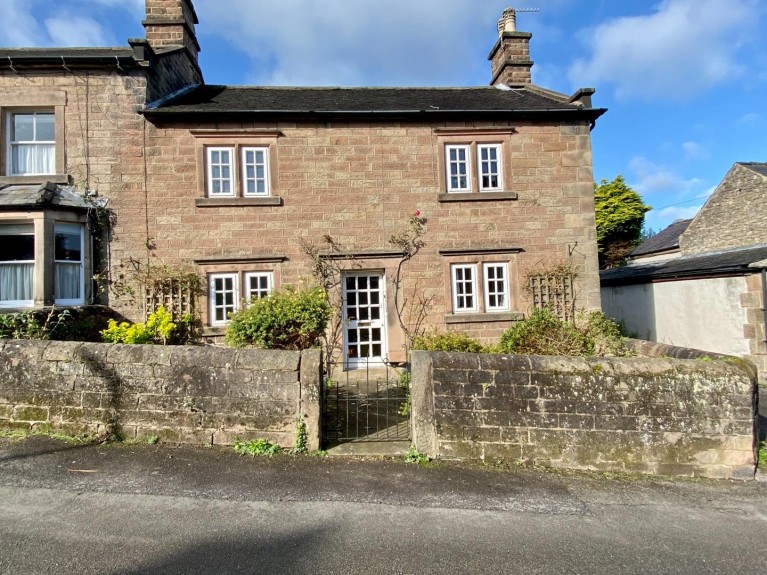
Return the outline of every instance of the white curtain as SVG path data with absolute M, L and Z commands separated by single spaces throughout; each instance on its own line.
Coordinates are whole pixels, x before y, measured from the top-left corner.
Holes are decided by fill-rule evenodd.
M 14 144 L 12 147 L 12 168 L 14 174 L 51 174 L 55 173 L 55 144 Z
M 75 263 L 66 263 L 56 262 L 55 287 L 55 300 L 78 300 L 82 299 L 81 291 L 80 272 L 81 265 L 79 262 Z
M 16 263 L 12 264 L 2 263 L 0 266 L 0 301 L 29 301 L 33 300 L 33 285 L 34 263 Z

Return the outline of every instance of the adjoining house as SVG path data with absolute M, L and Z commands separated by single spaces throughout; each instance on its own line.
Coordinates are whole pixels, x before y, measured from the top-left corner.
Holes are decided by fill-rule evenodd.
M 736 163 L 731 169 L 692 221 L 675 223 L 634 250 L 634 255 L 666 255 L 673 250 L 673 256 L 649 261 L 635 258 L 629 266 L 601 272 L 602 303 L 605 314 L 623 322 L 628 330 L 641 338 L 664 343 L 745 357 L 757 364 L 763 389 L 767 388 L 767 350 L 765 331 L 767 299 L 767 163 Z M 767 398 L 763 390 L 761 405 L 767 407 Z
M 514 10 L 504 11 L 490 55 L 490 86 L 461 88 L 315 88 L 206 86 L 198 64 L 197 19 L 191 0 L 146 0 L 146 39 L 131 39 L 127 48 L 0 49 L 0 113 L 4 142 L 0 167 L 0 233 L 17 248 L 0 257 L 0 287 L 0 306 L 11 308 L 100 300 L 136 320 L 148 311 L 143 297 L 134 302 L 113 290 L 95 293 L 87 279 L 96 271 L 115 279 L 136 266 L 193 266 L 209 286 L 197 306 L 210 337 L 223 332 L 229 313 L 276 288 L 311 281 L 313 263 L 305 248 L 313 245 L 320 257 L 333 259 L 343 274 L 343 359 L 358 365 L 404 359 L 402 321 L 420 316 L 424 327 L 464 331 L 484 341 L 491 341 L 529 309 L 527 275 L 543 264 L 568 262 L 578 271 L 572 294 L 580 308 L 600 308 L 590 133 L 605 109 L 591 107 L 592 88 L 568 96 L 531 84 L 530 33 L 516 31 Z M 89 227 L 79 208 L 66 211 L 38 202 L 10 211 L 1 197 L 18 185 L 41 189 L 48 182 L 103 199 L 115 216 L 105 257 L 89 254 Z M 397 273 L 403 252 L 389 238 L 405 231 L 415 212 L 424 224 L 423 249 Z M 57 260 L 58 237 L 73 255 L 79 240 L 79 260 Z M 73 282 L 69 261 L 79 262 L 80 281 L 76 291 Z M 46 263 L 62 264 L 53 272 Z
M 666 228 L 657 233 L 635 248 L 628 255 L 627 265 L 643 264 L 655 261 L 659 261 L 673 258 L 678 256 L 680 252 L 679 241 L 680 236 L 687 228 L 693 219 L 679 219 Z

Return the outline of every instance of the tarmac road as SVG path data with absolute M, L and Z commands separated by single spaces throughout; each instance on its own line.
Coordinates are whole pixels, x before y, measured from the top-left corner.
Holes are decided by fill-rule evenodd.
M 20 441 L 0 440 L 0 573 L 17 574 L 324 573 L 598 573 L 767 574 L 767 484 L 755 482 L 673 481 L 654 479 L 616 479 L 448 464 L 425 468 L 393 461 L 278 456 L 273 458 L 238 457 L 229 450 L 159 446 L 71 446 L 43 437 Z

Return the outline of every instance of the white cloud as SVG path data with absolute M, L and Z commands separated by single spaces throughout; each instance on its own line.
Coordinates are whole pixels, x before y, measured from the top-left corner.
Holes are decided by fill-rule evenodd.
M 751 126 L 758 123 L 762 122 L 762 115 L 756 112 L 748 112 L 750 113 L 743 114 L 736 122 L 737 125 L 746 126 Z
M 761 8 L 756 0 L 729 0 L 725 7 L 720 0 L 663 0 L 652 14 L 614 19 L 582 33 L 592 54 L 587 58 L 575 61 L 570 67 L 569 76 L 572 83 L 578 85 L 598 83 L 613 84 L 618 98 L 657 99 L 663 97 L 686 100 L 717 84 L 735 78 L 744 73 L 744 67 L 738 62 L 737 53 Z
M 672 222 L 679 219 L 691 219 L 696 215 L 701 208 L 703 204 L 684 207 L 685 206 L 674 206 L 663 209 L 658 212 L 658 217 L 672 221 Z
M 32 14 L 32 5 L 14 0 L 0 0 L 0 9 L 3 15 L 0 19 L 0 45 L 7 46 L 36 46 L 40 40 L 41 27 Z
M 211 31 L 250 56 L 254 69 L 247 81 L 255 83 L 297 85 L 454 85 L 456 77 L 475 75 L 489 79 L 489 64 L 484 58 L 493 41 L 496 22 L 506 4 L 506 0 L 465 0 L 446 2 L 442 0 L 390 0 L 384 4 L 371 0 L 292 0 L 288 1 L 260 0 L 255 10 L 253 0 L 228 0 L 225 11 L 215 2 L 197 2 L 196 9 L 205 27 L 199 30 L 202 36 Z M 477 36 L 487 38 L 487 45 L 478 53 L 475 45 Z
M 685 161 L 690 162 L 703 161 L 710 158 L 710 154 L 706 148 L 700 143 L 693 141 L 683 142 L 682 147 L 685 157 Z
M 629 162 L 629 168 L 635 174 L 630 184 L 636 191 L 643 195 L 665 192 L 670 192 L 683 197 L 701 186 L 702 180 L 696 178 L 684 179 L 668 167 L 656 164 L 643 156 L 635 156 Z
M 144 13 L 144 0 L 60 0 L 53 6 L 46 0 L 0 0 L 0 45 L 9 47 L 46 46 L 87 46 L 124 45 L 125 39 L 116 40 L 109 27 L 104 24 L 108 21 L 114 22 L 114 10 L 129 11 L 129 17 L 140 21 Z
M 92 46 L 106 46 L 112 44 L 107 39 L 108 32 L 97 22 L 90 18 L 74 16 L 58 16 L 44 20 L 44 25 L 52 44 L 56 46 L 67 47 Z

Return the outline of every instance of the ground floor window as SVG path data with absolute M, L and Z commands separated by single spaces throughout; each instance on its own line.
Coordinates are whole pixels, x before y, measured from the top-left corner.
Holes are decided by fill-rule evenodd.
M 83 244 L 83 226 L 75 224 L 57 224 L 54 229 L 55 302 L 59 305 L 80 305 L 84 303 Z
M 249 301 L 267 296 L 272 292 L 273 280 L 273 274 L 270 270 L 266 272 L 243 272 L 243 283 L 241 287 L 241 276 L 240 272 L 228 273 L 215 273 L 209 275 L 209 290 L 208 294 L 209 306 L 209 325 L 214 326 L 221 326 L 228 323 L 230 315 L 238 310 Z
M 35 240 L 33 224 L 6 224 L 0 226 L 0 241 L 2 245 L 0 252 L 0 307 L 31 307 L 34 302 L 34 280 Z
M 450 272 L 453 313 L 484 313 L 505 312 L 510 310 L 509 284 L 508 277 L 508 262 L 474 262 L 452 264 Z

